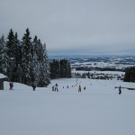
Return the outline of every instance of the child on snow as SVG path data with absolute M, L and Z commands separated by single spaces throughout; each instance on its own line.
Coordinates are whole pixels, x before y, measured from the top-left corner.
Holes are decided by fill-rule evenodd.
M 13 87 L 13 83 L 11 82 L 9 83 L 10 89 L 10 91 Z
M 121 93 L 121 86 L 119 86 L 119 96 Z
M 36 82 L 33 82 L 32 87 L 33 87 L 33 91 L 35 91 L 36 86 Z
M 54 85 L 52 88 L 52 91 L 54 91 Z
M 56 83 L 55 87 L 55 91 L 59 92 L 58 91 L 58 84 Z
M 78 92 L 81 92 L 81 86 L 79 84 L 79 88 Z

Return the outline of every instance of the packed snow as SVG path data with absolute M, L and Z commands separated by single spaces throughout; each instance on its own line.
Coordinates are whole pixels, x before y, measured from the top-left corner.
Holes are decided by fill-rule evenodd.
M 38 86 L 34 92 L 31 87 L 23 84 L 18 83 L 14 83 L 14 87 L 13 90 L 9 90 L 9 82 L 4 82 L 4 90 L 0 90 L 0 135 L 135 135 L 135 129 L 134 127 L 135 123 L 135 91 L 133 90 L 122 89 L 122 94 L 118 96 L 118 89 L 115 89 L 115 87 L 123 84 L 123 82 L 115 79 L 111 80 L 104 80 L 80 79 L 73 78 L 69 79 L 60 79 L 52 80 L 50 85 L 46 88 L 39 88 Z M 59 92 L 52 91 L 52 86 L 57 83 L 58 85 Z M 82 88 L 82 91 L 78 93 L 78 87 L 80 84 Z M 135 84 L 133 82 L 130 86 L 135 88 Z M 129 83 L 124 83 L 128 87 Z M 86 90 L 83 89 L 86 85 Z

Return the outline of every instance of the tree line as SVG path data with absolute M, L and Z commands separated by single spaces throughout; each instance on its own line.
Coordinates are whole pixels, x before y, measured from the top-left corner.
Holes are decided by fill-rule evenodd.
M 70 78 L 71 76 L 71 70 L 70 63 L 67 61 L 69 60 L 63 59 L 59 61 L 54 59 L 51 63 L 50 61 L 50 72 L 51 74 L 50 75 L 51 79 L 62 78 Z
M 127 82 L 135 82 L 135 67 L 130 67 L 132 68 L 127 69 L 125 73 L 124 81 Z
M 125 69 L 119 69 L 106 67 L 77 67 L 74 69 L 78 70 L 82 71 L 80 70 L 87 71 L 94 71 L 92 70 L 99 71 L 120 71 L 125 72 Z
M 46 43 L 42 44 L 40 38 L 39 40 L 37 36 L 34 37 L 34 39 L 31 38 L 29 29 L 27 28 L 21 40 L 18 39 L 18 35 L 16 31 L 15 35 L 12 29 L 10 29 L 10 30 L 6 40 L 3 34 L 0 38 L 0 72 L 6 75 L 7 75 L 10 80 L 11 81 L 18 82 L 26 84 L 31 85 L 31 83 L 35 81 L 37 84 L 37 86 L 43 87 L 48 85 L 50 83 L 50 79 L 53 78 L 58 78 L 58 76 L 53 75 L 57 72 L 58 69 L 55 71 L 54 67 L 57 67 L 52 64 L 54 64 L 55 63 L 50 63 L 49 60 L 46 48 Z M 59 77 L 66 77 L 65 76 L 64 72 L 67 68 L 69 66 L 70 66 L 67 60 L 61 60 L 59 63 Z M 71 76 L 71 69 L 69 73 L 70 74 L 69 76 Z M 62 69 L 62 68 L 66 68 L 66 69 Z M 65 75 L 68 76 L 67 74 Z

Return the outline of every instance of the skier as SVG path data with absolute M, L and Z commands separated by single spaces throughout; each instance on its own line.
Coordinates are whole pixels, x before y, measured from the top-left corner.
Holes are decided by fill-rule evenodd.
M 58 84 L 56 82 L 55 88 L 55 92 L 57 90 L 58 93 Z
M 121 86 L 119 86 L 119 96 L 121 93 Z
M 54 86 L 53 84 L 52 91 L 54 91 Z
M 86 86 L 85 85 L 84 90 L 86 90 Z
M 36 86 L 36 82 L 33 82 L 32 87 L 33 87 L 33 91 L 35 91 Z
M 81 92 L 81 86 L 79 84 L 79 88 L 78 92 Z
M 13 87 L 13 83 L 11 82 L 9 83 L 10 89 L 10 91 Z

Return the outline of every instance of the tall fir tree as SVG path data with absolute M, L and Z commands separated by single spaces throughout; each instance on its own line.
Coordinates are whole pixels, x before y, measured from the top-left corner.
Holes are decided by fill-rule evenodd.
M 3 34 L 0 39 L 0 72 L 6 75 L 7 75 L 7 70 L 9 67 L 8 60 L 7 49 L 5 39 Z
M 22 69 L 23 75 L 22 79 L 23 83 L 28 84 L 31 82 L 30 69 L 31 71 L 32 61 L 32 53 L 31 55 L 32 48 L 32 44 L 31 40 L 30 33 L 29 29 L 27 27 L 26 32 L 23 37 L 22 40 L 22 44 L 21 42 L 22 48 Z
M 36 81 L 38 85 L 40 70 L 40 64 L 38 54 L 39 56 L 38 52 L 39 54 L 39 44 L 37 36 L 35 36 L 32 43 L 32 49 L 33 47 L 32 52 L 32 69 L 31 70 L 32 82 Z
M 7 40 L 6 44 L 8 49 L 7 52 L 7 53 L 9 57 L 10 58 L 14 57 L 14 50 L 15 42 L 14 33 L 12 29 L 10 29 L 7 39 Z
M 54 59 L 51 63 L 50 61 L 50 75 L 51 79 L 55 79 L 60 77 L 60 65 L 59 61 Z
M 14 38 L 14 51 L 13 49 L 14 53 L 13 51 L 14 57 L 14 63 L 13 74 L 12 79 L 13 77 L 13 81 L 18 81 L 18 77 L 19 79 L 21 74 L 17 74 L 22 71 L 18 71 L 20 70 L 22 57 L 21 48 L 20 43 L 20 39 L 19 41 L 17 33 L 16 31 Z M 20 67 L 18 67 L 19 65 Z
M 40 66 L 40 71 L 39 82 L 39 86 L 43 87 L 46 86 L 44 87 L 48 86 L 49 83 L 50 85 L 50 68 L 49 61 L 46 49 L 46 44 L 43 45 L 42 62 L 41 60 L 40 63 L 41 61 Z
M 9 67 L 7 71 L 7 75 L 8 75 L 10 80 L 13 80 L 13 75 L 14 77 L 13 71 L 15 67 L 15 40 L 14 33 L 12 29 L 10 29 L 7 39 L 6 45 L 7 47 L 7 53 L 9 60 L 8 58 Z
M 70 66 L 67 60 L 63 59 L 61 60 L 60 61 L 60 74 L 61 78 L 65 77 L 69 77 L 70 76 L 69 73 L 70 75 L 70 70 L 69 66 Z
M 71 78 L 71 66 L 69 62 L 67 62 L 67 77 L 70 78 Z
M 71 76 L 71 71 L 70 62 L 69 64 L 68 60 L 62 59 L 59 61 L 54 59 L 53 62 L 50 62 L 50 71 L 51 75 L 50 73 L 51 79 L 62 78 L 66 77 L 64 78 L 70 78 Z

